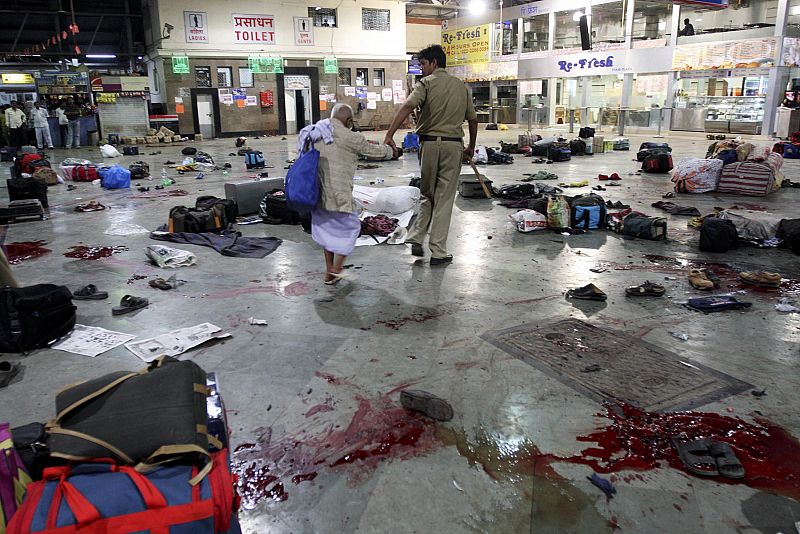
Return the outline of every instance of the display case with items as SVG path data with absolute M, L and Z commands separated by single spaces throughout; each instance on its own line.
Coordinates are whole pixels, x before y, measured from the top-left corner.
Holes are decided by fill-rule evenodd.
M 673 129 L 722 133 L 760 134 L 764 115 L 764 110 L 766 98 L 762 96 L 677 96 L 675 102 L 673 113 Z

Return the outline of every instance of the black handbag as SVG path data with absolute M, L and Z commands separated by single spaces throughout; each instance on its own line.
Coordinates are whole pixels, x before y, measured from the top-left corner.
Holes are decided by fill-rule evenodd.
M 49 448 L 47 443 L 48 437 L 44 425 L 40 423 L 32 423 L 11 429 L 11 433 L 14 446 L 29 473 L 34 480 L 41 479 L 43 469 L 48 465 L 50 456 Z
M 72 295 L 68 288 L 51 284 L 40 284 L 21 288 L 0 288 L 0 352 L 25 352 L 33 349 L 45 347 L 72 331 L 76 320 L 75 307 L 72 303 Z

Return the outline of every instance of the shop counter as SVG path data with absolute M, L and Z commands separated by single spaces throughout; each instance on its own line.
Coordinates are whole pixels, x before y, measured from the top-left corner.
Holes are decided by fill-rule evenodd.
M 701 132 L 705 131 L 705 127 L 707 110 L 705 107 L 693 107 L 689 108 L 676 108 L 672 109 L 671 122 L 671 129 L 678 131 L 686 131 Z
M 96 116 L 94 115 L 79 117 L 80 129 L 80 146 L 89 146 L 89 131 L 98 131 Z M 64 140 L 62 139 L 57 117 L 48 117 L 48 121 L 52 139 L 54 146 L 59 147 L 64 147 L 65 145 Z

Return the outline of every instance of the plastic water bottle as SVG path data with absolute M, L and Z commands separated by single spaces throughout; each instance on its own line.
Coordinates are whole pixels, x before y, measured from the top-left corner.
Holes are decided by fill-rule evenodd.
M 166 169 L 162 167 L 161 175 L 162 181 L 163 182 L 169 179 L 168 178 L 168 177 Z
M 228 175 L 228 171 L 229 170 L 225 169 L 222 172 L 223 177 Z

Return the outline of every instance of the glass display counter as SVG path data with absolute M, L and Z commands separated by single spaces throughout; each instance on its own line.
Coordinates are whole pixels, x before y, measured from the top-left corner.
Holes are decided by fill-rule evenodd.
M 672 113 L 672 130 L 722 133 L 760 134 L 764 116 L 765 96 L 680 96 L 675 99 L 674 109 Z

